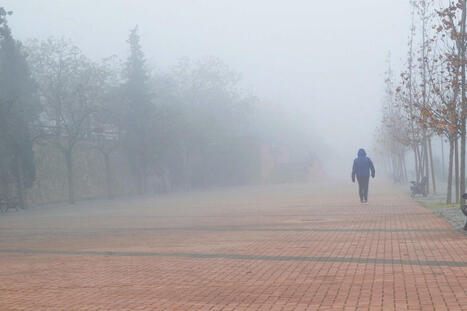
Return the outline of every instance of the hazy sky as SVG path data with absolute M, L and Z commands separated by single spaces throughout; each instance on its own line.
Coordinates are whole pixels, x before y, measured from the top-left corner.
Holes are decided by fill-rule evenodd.
M 10 24 L 17 39 L 45 38 L 51 35 L 69 37 L 90 57 L 99 58 L 115 54 L 125 56 L 127 52 L 126 40 L 130 28 L 139 25 L 144 51 L 155 69 L 165 70 L 184 57 L 197 59 L 213 55 L 220 58 L 241 74 L 247 86 L 264 99 L 281 102 L 299 113 L 298 122 L 307 122 L 327 143 L 335 146 L 334 152 L 350 165 L 357 148 L 361 146 L 371 147 L 374 130 L 379 122 L 383 89 L 383 74 L 386 68 L 387 52 L 391 50 L 394 67 L 398 67 L 405 55 L 409 23 L 409 0 L 169 0 L 3 0 L 1 5 L 15 12 L 10 18 Z

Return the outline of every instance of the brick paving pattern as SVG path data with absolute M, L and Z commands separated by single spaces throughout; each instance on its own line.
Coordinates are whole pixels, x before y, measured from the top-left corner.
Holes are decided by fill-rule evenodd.
M 361 205 L 358 201 L 353 187 L 292 185 L 288 186 L 241 188 L 215 192 L 174 195 L 151 198 L 81 203 L 72 207 L 32 208 L 26 211 L 0 214 L 0 310 L 467 310 L 467 236 L 451 227 L 446 221 L 413 201 L 400 190 L 382 185 L 371 190 L 370 205 Z

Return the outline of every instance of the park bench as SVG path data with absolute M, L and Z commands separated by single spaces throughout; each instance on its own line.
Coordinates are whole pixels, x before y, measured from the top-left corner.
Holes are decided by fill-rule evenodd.
M 461 209 L 464 215 L 467 216 L 467 204 L 464 204 Z M 467 200 L 467 193 L 464 193 L 463 196 L 464 199 Z
M 6 212 L 10 209 L 15 209 L 18 211 L 19 200 L 17 198 L 13 198 L 9 199 L 0 198 L 0 212 Z
M 418 194 L 420 194 L 425 197 L 427 196 L 427 192 L 426 187 L 428 181 L 428 177 L 424 176 L 420 182 L 411 181 L 412 186 L 410 187 L 411 191 L 411 197 L 415 197 Z

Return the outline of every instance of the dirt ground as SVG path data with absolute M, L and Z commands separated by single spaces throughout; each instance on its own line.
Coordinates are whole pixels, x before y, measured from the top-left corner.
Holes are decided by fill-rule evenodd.
M 23 211 L 0 214 L 0 310 L 467 310 L 467 237 L 429 210 L 412 200 L 402 191 L 382 182 L 370 188 L 370 204 L 360 205 L 354 185 L 282 185 L 262 187 L 244 187 L 214 191 L 108 201 L 83 202 L 73 206 L 36 207 Z

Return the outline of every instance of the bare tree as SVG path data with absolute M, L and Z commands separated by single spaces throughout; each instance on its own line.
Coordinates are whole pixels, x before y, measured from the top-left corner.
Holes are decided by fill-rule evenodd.
M 29 45 L 30 61 L 33 75 L 38 83 L 41 99 L 44 109 L 40 117 L 41 123 L 39 127 L 43 142 L 49 143 L 58 148 L 64 157 L 66 166 L 69 204 L 73 204 L 75 200 L 73 180 L 73 152 L 77 144 L 85 138 L 89 130 L 89 123 L 98 103 L 101 99 L 104 80 L 103 77 L 104 73 L 100 66 L 87 59 L 78 48 L 68 41 L 61 39 L 50 39 L 43 41 L 31 41 Z

